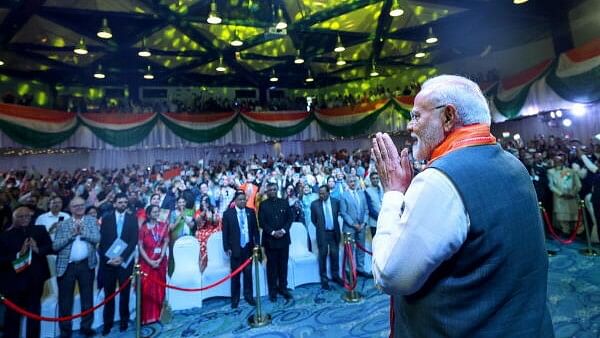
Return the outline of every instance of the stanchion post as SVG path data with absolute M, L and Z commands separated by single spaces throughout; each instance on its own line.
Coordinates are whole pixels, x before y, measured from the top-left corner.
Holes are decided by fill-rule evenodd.
M 256 313 L 248 318 L 248 324 L 253 328 L 262 327 L 267 325 L 271 323 L 271 315 L 262 313 L 261 297 L 260 278 L 260 271 L 261 249 L 258 245 L 253 248 L 253 261 L 255 276 L 256 307 Z
M 343 293 L 342 298 L 345 302 L 354 303 L 361 301 L 362 295 L 353 288 L 352 290 L 347 290 Z M 348 277 L 348 281 L 349 285 L 354 285 L 355 283 L 352 267 L 353 262 L 349 259 L 354 259 L 354 257 L 347 257 L 348 271 L 345 266 L 344 268 L 343 266 L 344 272 Z M 346 233 L 346 231 L 343 235 L 344 249 L 344 255 L 346 255 L 346 248 L 349 244 L 351 250 L 354 243 L 354 239 L 351 233 Z
M 542 220 L 542 224 L 546 223 L 544 216 L 545 210 L 541 202 L 538 202 L 539 209 Z M 546 249 L 548 257 L 553 257 L 557 255 L 558 251 L 559 250 L 551 249 L 547 249 L 549 248 Z M 550 223 L 545 226 L 550 227 L 551 227 Z M 546 231 L 545 229 L 544 232 Z
M 585 204 L 584 200 L 580 200 L 580 208 L 582 215 L 582 221 L 584 226 L 584 230 L 586 235 L 587 244 L 587 248 L 586 248 L 579 250 L 579 251 L 581 255 L 594 257 L 599 255 L 597 250 L 593 249 L 591 245 L 591 236 L 589 231 L 588 222 L 585 206 Z
M 139 263 L 134 266 L 134 271 L 136 287 L 136 338 L 141 338 L 141 302 L 142 292 L 141 279 L 142 281 L 141 274 L 141 269 Z

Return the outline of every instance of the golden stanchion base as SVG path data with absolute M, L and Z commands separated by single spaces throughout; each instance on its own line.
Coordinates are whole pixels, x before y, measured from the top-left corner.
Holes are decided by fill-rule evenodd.
M 597 250 L 596 250 L 592 248 L 583 248 L 585 249 L 580 249 L 579 252 L 582 255 L 591 257 L 595 257 L 600 256 L 600 255 Z
M 355 303 L 360 302 L 363 298 L 363 296 L 359 293 L 357 291 L 353 290 L 354 291 L 347 291 L 343 293 L 341 298 L 345 301 L 351 303 Z
M 271 319 L 272 319 L 270 314 L 266 314 L 260 317 L 255 317 L 254 313 L 253 315 L 252 314 L 248 319 L 248 323 L 252 328 L 256 328 L 265 326 L 271 323 Z
M 547 254 L 549 257 L 553 257 L 557 255 L 558 251 L 559 250 L 547 250 Z

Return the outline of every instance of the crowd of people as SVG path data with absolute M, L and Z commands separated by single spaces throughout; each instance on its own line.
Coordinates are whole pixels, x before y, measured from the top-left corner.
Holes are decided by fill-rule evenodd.
M 0 245 L 1 267 L 0 291 L 21 306 L 39 314 L 41 291 L 51 272 L 57 275 L 59 316 L 69 316 L 72 311 L 74 284 L 78 282 L 82 310 L 91 307 L 94 281 L 109 295 L 131 275 L 136 245 L 143 272 L 165 281 L 175 268 L 171 253 L 175 242 L 183 236 L 195 236 L 200 244 L 199 270 L 205 271 L 209 259 L 206 248 L 208 237 L 222 230 L 224 251 L 229 255 L 232 272 L 249 256 L 254 245 L 261 244 L 266 253 L 269 299 L 275 302 L 279 294 L 287 300 L 293 297 L 287 287 L 287 260 L 290 242 L 289 228 L 293 221 L 315 228 L 317 248 L 309 248 L 318 255 L 321 288 L 330 289 L 326 266 L 328 256 L 333 271 L 339 271 L 338 258 L 342 231 L 351 233 L 356 242 L 364 246 L 366 237 L 375 235 L 383 193 L 371 154 L 363 150 L 285 156 L 255 155 L 248 159 L 202 164 L 157 162 L 148 167 L 132 166 L 113 170 L 85 168 L 71 172 L 49 169 L 47 173 L 39 173 L 33 168 L 5 172 L 0 175 L 0 242 L 12 245 Z M 600 193 L 600 144 L 588 144 L 552 136 L 539 136 L 526 142 L 500 138 L 500 144 L 524 163 L 530 174 L 540 201 L 554 216 L 558 230 L 569 234 L 575 225 L 579 200 L 587 198 L 598 216 Z M 143 323 L 158 321 L 166 290 L 146 282 L 143 288 Z M 4 329 L 5 337 L 17 337 L 19 314 L 7 309 Z M 247 303 L 254 305 L 251 274 L 248 267 L 243 273 L 243 294 Z M 115 307 L 112 302 L 105 306 L 103 333 L 111 332 Z M 231 306 L 237 307 L 240 300 L 240 276 L 232 279 Z M 358 249 L 355 253 L 358 275 L 367 278 L 372 276 L 363 269 L 364 253 Z M 92 315 L 83 317 L 80 328 L 84 334 L 93 335 Z M 120 318 L 129 318 L 128 297 L 121 296 Z M 29 268 L 19 271 L 15 262 L 29 254 Z M 70 336 L 71 322 L 61 322 L 60 327 L 62 336 Z M 28 336 L 36 336 L 40 324 L 30 320 Z M 56 255 L 56 264 L 48 269 L 45 256 Z M 334 272 L 331 281 L 341 285 L 342 278 Z M 415 171 L 423 170 L 423 163 L 414 161 Z M 128 320 L 120 321 L 120 330 L 127 330 Z

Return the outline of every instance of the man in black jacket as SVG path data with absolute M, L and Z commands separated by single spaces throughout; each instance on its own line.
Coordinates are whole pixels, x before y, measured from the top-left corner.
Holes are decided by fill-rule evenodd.
M 100 232 L 101 236 L 99 247 L 100 265 L 103 272 L 102 279 L 106 297 L 116 291 L 117 280 L 120 286 L 132 275 L 133 269 L 133 259 L 130 259 L 133 253 L 138 240 L 138 226 L 136 216 L 126 212 L 128 199 L 125 193 L 121 193 L 116 196 L 114 206 L 115 210 L 102 218 L 102 223 Z M 129 308 L 130 288 L 129 284 L 120 294 L 119 308 L 120 320 L 120 331 L 127 330 L 130 313 Z M 114 322 L 114 299 L 104 306 L 103 315 L 104 324 L 102 334 L 107 335 L 109 334 Z M 122 245 L 120 252 L 108 252 L 113 243 Z
M 289 231 L 292 221 L 292 214 L 289 206 L 286 200 L 277 197 L 277 183 L 269 183 L 267 186 L 267 193 L 268 199 L 262 202 L 259 207 L 259 225 L 263 229 L 262 236 L 262 243 L 265 249 L 265 253 L 267 257 L 267 278 L 269 293 L 269 298 L 272 302 L 276 301 L 277 293 L 280 293 L 286 300 L 293 299 L 292 295 L 287 289 L 287 278 L 290 238 Z
M 223 247 L 225 252 L 230 258 L 231 272 L 238 268 L 246 259 L 252 255 L 252 250 L 254 246 L 259 244 L 259 236 L 256 217 L 254 210 L 246 207 L 247 198 L 244 192 L 240 190 L 235 193 L 234 202 L 235 208 L 229 208 L 224 212 L 222 220 Z M 253 298 L 252 279 L 252 266 L 248 265 L 242 272 L 243 276 L 243 284 L 244 298 L 248 304 L 255 306 L 256 304 Z M 237 308 L 240 300 L 240 276 L 239 274 L 231 278 L 231 308 Z
M 26 207 L 19 207 L 12 213 L 13 225 L 0 234 L 0 292 L 8 299 L 23 309 L 39 315 L 41 311 L 41 299 L 45 282 L 50 276 L 46 255 L 52 254 L 52 242 L 44 226 L 35 226 L 29 225 L 34 212 Z M 9 309 L 6 309 L 4 323 L 4 338 L 15 338 L 20 337 L 21 315 Z M 40 321 L 27 319 L 27 330 L 26 337 L 40 337 Z M 19 257 L 27 257 L 31 254 L 30 264 L 23 262 L 21 264 L 15 263 Z

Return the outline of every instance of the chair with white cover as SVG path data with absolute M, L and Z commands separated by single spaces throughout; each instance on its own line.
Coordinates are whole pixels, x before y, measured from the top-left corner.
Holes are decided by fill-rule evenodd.
M 206 268 L 202 276 L 202 283 L 203 287 L 211 284 L 230 274 L 230 265 L 229 258 L 224 251 L 222 233 L 221 231 L 211 234 L 207 241 L 206 247 L 208 259 Z M 231 283 L 229 279 L 223 283 L 217 286 L 204 291 L 202 292 L 203 299 L 220 296 L 223 297 L 231 297 Z
M 202 284 L 202 276 L 200 270 L 199 264 L 200 244 L 194 236 L 183 236 L 176 240 L 173 247 L 173 254 L 175 266 L 172 276 L 168 281 L 170 285 L 187 288 L 199 288 Z M 197 307 L 202 307 L 202 295 L 200 291 L 190 292 L 168 289 L 167 294 L 168 302 L 173 310 L 179 310 Z
M 304 224 L 297 222 L 293 222 L 290 228 L 290 232 L 291 244 L 288 264 L 292 273 L 292 279 L 291 283 L 294 287 L 309 283 L 316 283 L 320 282 L 320 279 L 318 267 L 318 255 L 309 251 L 307 243 L 308 239 L 308 234 Z

